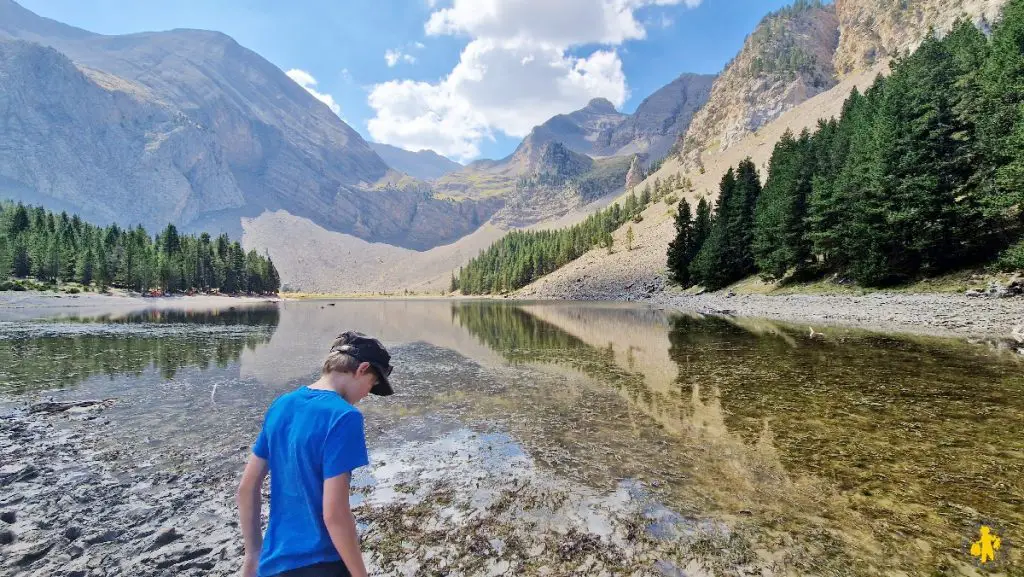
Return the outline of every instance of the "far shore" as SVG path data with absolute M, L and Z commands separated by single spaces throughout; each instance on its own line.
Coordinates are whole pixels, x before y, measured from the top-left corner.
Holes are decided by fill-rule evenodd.
M 112 291 L 108 294 L 89 292 L 71 294 L 49 291 L 0 291 L 0 320 L 24 320 L 33 318 L 57 316 L 84 316 L 115 313 L 124 314 L 139 310 L 189 308 L 213 309 L 225 307 L 282 301 L 281 297 L 267 296 L 237 296 L 206 294 L 147 297 L 125 291 Z
M 1024 297 L 1000 298 L 969 298 L 959 294 L 871 292 L 859 295 L 793 294 L 782 295 L 742 294 L 731 296 L 724 291 L 696 296 L 669 290 L 656 290 L 652 292 L 621 291 L 617 294 L 588 294 L 584 293 L 491 295 L 374 293 L 282 293 L 277 296 L 234 296 L 206 294 L 148 297 L 122 291 L 105 294 L 92 293 L 68 294 L 42 291 L 0 292 L 0 320 L 23 320 L 46 317 L 122 314 L 149 309 L 209 309 L 277 302 L 317 300 L 354 300 L 545 301 L 549 300 L 631 302 L 686 312 L 767 319 L 809 324 L 819 331 L 831 325 L 889 332 L 973 339 L 997 340 L 1024 351 Z

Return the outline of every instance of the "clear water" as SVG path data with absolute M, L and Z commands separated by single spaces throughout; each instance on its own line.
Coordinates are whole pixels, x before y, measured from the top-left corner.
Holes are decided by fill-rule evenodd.
M 266 406 L 280 393 L 313 380 L 330 341 L 343 330 L 355 329 L 379 336 L 393 350 L 395 397 L 366 400 L 367 432 L 375 455 L 386 461 L 376 475 L 402 475 L 402 453 L 451 454 L 451 475 L 509 476 L 509 463 L 525 462 L 547 480 L 603 497 L 605 506 L 640 486 L 649 498 L 649 530 L 665 539 L 686 539 L 692 529 L 710 524 L 729 528 L 730 540 L 694 543 L 708 557 L 769 559 L 779 573 L 853 575 L 889 574 L 954 574 L 975 571 L 969 547 L 985 524 L 1003 537 L 999 570 L 1013 574 L 1021 566 L 1024 519 L 1024 362 L 1005 353 L 953 340 L 815 327 L 825 335 L 810 336 L 808 329 L 759 320 L 699 317 L 625 304 L 348 300 L 289 302 L 208 312 L 145 311 L 118 316 L 3 321 L 0 310 L 0 402 L 9 407 L 43 397 L 118 398 L 109 416 L 156 450 L 139 467 L 187 464 L 190 446 L 225 453 L 224 467 L 238 467 L 237 451 L 251 442 Z M 598 513 L 580 512 L 590 531 L 601 536 L 606 522 Z M 405 498 L 416 493 L 399 482 L 374 498 Z M 461 447 L 478 458 L 456 459 Z

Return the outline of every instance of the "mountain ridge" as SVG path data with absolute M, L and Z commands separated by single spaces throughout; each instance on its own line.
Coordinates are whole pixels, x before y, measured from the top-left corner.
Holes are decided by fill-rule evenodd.
M 446 174 L 463 169 L 463 165 L 435 152 L 429 149 L 423 149 L 415 152 L 399 147 L 381 143 L 368 142 L 369 146 L 382 158 L 387 165 L 401 172 L 413 177 L 425 180 L 430 180 L 438 178 Z

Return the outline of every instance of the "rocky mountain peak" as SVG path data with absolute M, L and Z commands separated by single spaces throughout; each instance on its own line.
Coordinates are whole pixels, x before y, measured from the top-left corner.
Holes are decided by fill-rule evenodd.
M 593 113 L 610 114 L 617 114 L 618 112 L 612 102 L 607 99 L 602 97 L 598 97 L 590 100 L 584 109 Z
M 680 76 L 642 101 L 634 113 L 621 123 L 604 131 L 595 142 L 593 153 L 603 156 L 643 153 L 652 160 L 663 158 L 679 136 L 685 132 L 694 116 L 709 99 L 715 76 L 685 73 Z

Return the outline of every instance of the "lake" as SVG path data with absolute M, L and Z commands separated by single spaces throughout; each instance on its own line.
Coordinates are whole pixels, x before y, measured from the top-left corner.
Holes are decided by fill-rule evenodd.
M 970 549 L 984 524 L 1003 539 L 995 562 L 986 565 L 1011 574 L 1020 570 L 1024 514 L 1024 366 L 1019 356 L 953 339 L 882 334 L 845 328 L 795 326 L 762 320 L 691 315 L 632 304 L 445 300 L 310 300 L 204 310 L 153 310 L 85 317 L 68 316 L 0 322 L 0 412 L 43 397 L 119 399 L 106 413 L 126 442 L 151 453 L 140 469 L 188 468 L 190 446 L 225 455 L 218 466 L 237 471 L 240 454 L 254 439 L 264 410 L 278 394 L 313 381 L 334 335 L 351 328 L 382 338 L 393 354 L 395 395 L 363 402 L 373 465 L 356 476 L 353 501 L 377 569 L 387 574 L 563 574 L 567 567 L 586 574 L 630 574 L 638 568 L 665 575 L 802 574 L 836 575 L 972 574 L 979 564 Z

